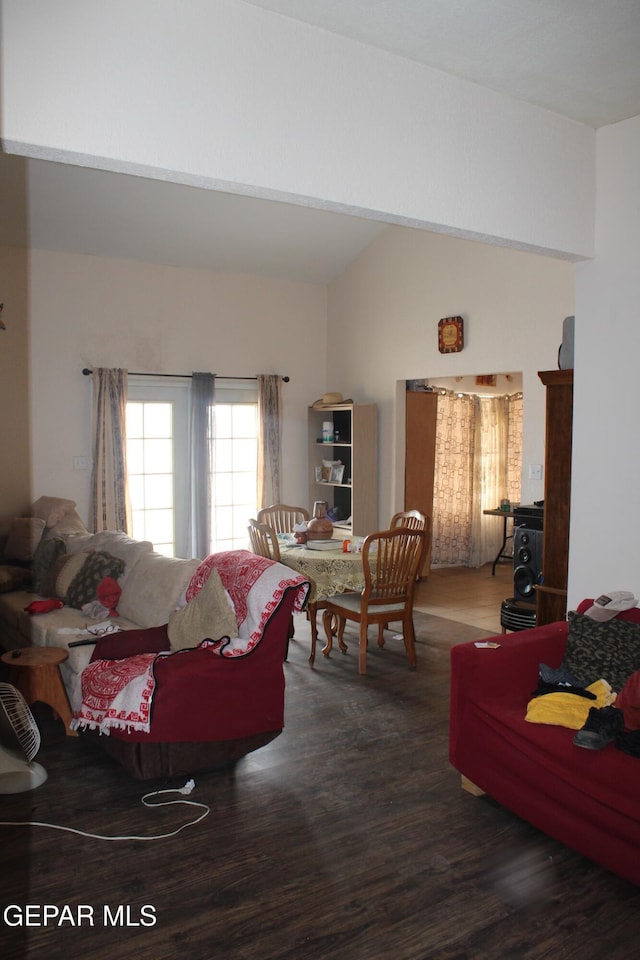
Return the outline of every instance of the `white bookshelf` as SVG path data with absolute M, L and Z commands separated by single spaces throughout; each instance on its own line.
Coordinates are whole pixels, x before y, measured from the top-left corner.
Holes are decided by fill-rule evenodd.
M 377 454 L 377 407 L 373 404 L 342 404 L 323 408 L 310 407 L 308 412 L 309 464 L 309 489 L 310 509 L 317 500 L 325 500 L 330 508 L 339 508 L 344 518 L 333 523 L 338 536 L 342 530 L 362 537 L 376 530 L 378 525 Z M 316 468 L 322 468 L 322 460 L 331 461 L 341 460 L 344 466 L 342 481 L 316 479 Z M 323 425 L 326 421 L 332 423 L 335 439 L 330 442 L 323 441 Z M 352 518 L 352 524 L 347 524 L 348 518 Z

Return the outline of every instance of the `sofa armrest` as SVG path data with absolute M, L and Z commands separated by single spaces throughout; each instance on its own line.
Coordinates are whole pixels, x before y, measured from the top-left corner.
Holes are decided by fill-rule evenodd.
M 490 639 L 500 644 L 498 648 L 477 648 L 474 641 L 457 645 L 451 649 L 451 682 L 453 699 L 456 689 L 467 689 L 471 686 L 482 693 L 483 699 L 508 690 L 531 693 L 537 685 L 540 662 L 553 667 L 559 666 L 563 659 L 568 633 L 566 620 L 512 634 L 498 635 Z
M 144 629 L 120 631 L 100 637 L 97 642 L 91 657 L 91 662 L 102 659 L 117 660 L 144 653 L 157 653 L 168 650 L 170 646 L 166 624 L 158 627 Z

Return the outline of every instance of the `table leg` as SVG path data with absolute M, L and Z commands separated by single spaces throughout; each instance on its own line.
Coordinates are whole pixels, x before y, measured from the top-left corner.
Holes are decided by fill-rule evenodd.
M 492 566 L 492 576 L 495 576 L 496 567 L 500 559 L 506 556 L 505 551 L 506 543 L 509 538 L 507 535 L 508 514 L 503 517 L 503 537 L 501 546 Z
M 309 663 L 312 667 L 315 660 L 315 656 L 317 640 L 317 612 L 318 606 L 317 602 L 313 601 L 308 603 L 308 611 L 311 633 L 311 649 L 309 659 Z

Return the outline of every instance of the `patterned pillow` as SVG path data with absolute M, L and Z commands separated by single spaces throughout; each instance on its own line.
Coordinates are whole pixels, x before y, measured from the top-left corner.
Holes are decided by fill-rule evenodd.
M 563 665 L 586 684 L 603 677 L 609 682 L 614 691 L 620 692 L 630 675 L 640 668 L 640 625 L 616 618 L 605 622 L 598 622 L 587 616 L 571 611 L 568 615 L 569 626 L 568 639 Z
M 110 577 L 116 580 L 123 574 L 125 566 L 124 561 L 104 551 L 97 551 L 88 554 L 84 563 L 70 584 L 65 600 L 69 606 L 80 609 L 86 604 L 93 602 L 97 599 L 97 588 L 100 582 L 106 577 Z
M 64 541 L 58 537 L 47 540 L 41 540 L 34 553 L 32 563 L 33 588 L 34 592 L 46 596 L 55 596 L 50 587 L 50 572 L 60 557 L 64 555 L 66 549 Z

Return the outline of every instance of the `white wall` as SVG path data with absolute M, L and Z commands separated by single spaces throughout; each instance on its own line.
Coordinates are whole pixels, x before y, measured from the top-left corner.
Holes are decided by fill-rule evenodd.
M 43 494 L 74 498 L 85 521 L 88 516 L 89 472 L 72 470 L 74 456 L 91 456 L 91 383 L 81 372 L 84 366 L 123 367 L 136 372 L 189 373 L 195 370 L 234 376 L 253 376 L 259 373 L 278 373 L 292 377 L 283 387 L 283 500 L 306 503 L 308 493 L 306 451 L 307 406 L 324 393 L 326 338 L 326 289 L 323 285 L 286 282 L 248 276 L 226 275 L 136 262 L 66 254 L 31 251 L 29 281 L 30 315 L 31 437 L 34 499 Z
M 346 209 L 412 225 L 423 224 L 579 256 L 591 256 L 593 246 L 594 130 L 411 61 L 234 0 L 55 0 L 4 0 L 2 137 L 7 152 L 69 162 L 338 209 Z
M 371 244 L 362 256 L 330 287 L 328 321 L 328 389 L 336 389 L 360 402 L 376 402 L 379 406 L 379 519 L 381 523 L 403 505 L 403 475 L 398 462 L 402 446 L 402 418 L 397 416 L 402 395 L 395 390 L 399 380 L 470 374 L 521 371 L 524 397 L 522 503 L 543 497 L 543 482 L 528 480 L 528 464 L 544 464 L 545 392 L 536 372 L 556 368 L 564 317 L 573 313 L 574 266 L 555 259 L 405 228 L 390 227 Z M 465 347 L 460 353 L 445 355 L 438 352 L 438 319 L 461 314 L 465 321 Z
M 628 589 L 640 598 L 640 566 L 637 547 L 640 540 L 640 514 L 637 508 L 640 470 L 640 445 L 638 441 L 638 369 L 640 350 L 640 116 L 599 130 L 597 142 L 597 259 L 577 267 L 574 408 L 569 600 L 573 605 L 585 596 L 596 596 L 609 590 Z

